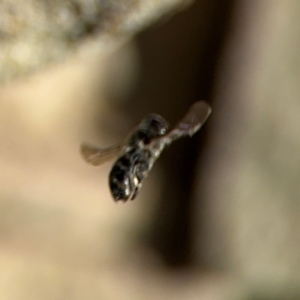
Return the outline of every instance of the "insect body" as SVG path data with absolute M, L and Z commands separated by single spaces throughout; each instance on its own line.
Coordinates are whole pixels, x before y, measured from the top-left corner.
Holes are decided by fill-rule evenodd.
M 204 123 L 212 111 L 210 107 L 205 101 L 198 101 L 191 107 L 187 113 L 173 129 L 168 131 L 169 126 L 167 121 L 159 115 L 151 114 L 144 118 L 134 131 L 130 135 L 128 139 L 120 145 L 104 149 L 94 147 L 84 144 L 81 145 L 81 152 L 85 160 L 89 163 L 96 166 L 101 164 L 113 157 L 120 155 L 114 164 L 109 176 L 109 184 L 113 198 L 117 201 L 121 200 L 124 201 L 135 199 L 142 185 L 143 181 L 148 174 L 156 160 L 165 148 L 175 140 L 185 136 L 192 136 Z
M 154 149 L 156 148 L 152 142 L 165 134 L 168 128 L 168 124 L 160 115 L 150 114 L 145 118 L 134 132 L 130 136 L 128 143 L 127 150 L 114 164 L 109 177 L 109 183 L 112 194 L 115 200 L 133 200 L 137 195 L 141 187 L 143 181 L 152 167 L 155 160 L 158 156 L 155 152 L 160 149 Z

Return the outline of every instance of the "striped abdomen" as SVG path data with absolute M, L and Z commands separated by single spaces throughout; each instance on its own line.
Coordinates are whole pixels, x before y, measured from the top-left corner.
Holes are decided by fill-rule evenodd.
M 152 167 L 152 160 L 151 153 L 145 149 L 134 149 L 120 157 L 113 166 L 109 178 L 109 183 L 111 191 L 113 197 L 116 201 L 123 200 L 123 201 L 132 200 L 136 197 L 141 187 L 143 181 Z

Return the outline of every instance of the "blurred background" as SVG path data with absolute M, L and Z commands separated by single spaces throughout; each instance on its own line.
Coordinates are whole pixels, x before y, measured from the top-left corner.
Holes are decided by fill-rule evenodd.
M 0 3 L 0 138 L 0 298 L 4 300 L 67 299 L 116 299 L 259 300 L 300 299 L 300 187 L 300 143 L 298 139 L 300 127 L 300 2 L 289 0 L 218 1 L 198 0 L 67 0 L 61 1 L 31 0 L 24 2 L 7 0 Z M 96 168 L 85 163 L 79 155 L 79 146 L 82 141 L 105 147 L 118 143 L 149 112 L 161 114 L 172 124 L 176 123 L 193 102 L 206 99 L 214 110 L 204 127 L 193 138 L 180 140 L 167 149 L 155 165 L 136 200 L 125 204 L 113 202 L 107 183 L 112 162 Z

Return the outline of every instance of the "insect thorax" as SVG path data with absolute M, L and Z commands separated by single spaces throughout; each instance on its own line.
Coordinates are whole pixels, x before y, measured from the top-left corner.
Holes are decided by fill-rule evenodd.
M 133 147 L 138 146 L 136 147 L 141 147 L 144 146 L 140 144 L 148 145 L 146 144 L 148 144 L 154 139 L 164 135 L 167 131 L 169 127 L 169 125 L 167 121 L 159 115 L 155 114 L 149 114 L 149 115 L 145 117 L 139 125 L 137 129 L 131 136 L 129 139 L 129 145 Z

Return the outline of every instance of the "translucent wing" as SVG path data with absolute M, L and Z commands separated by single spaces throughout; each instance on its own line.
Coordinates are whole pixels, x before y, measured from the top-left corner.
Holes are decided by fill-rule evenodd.
M 116 157 L 125 151 L 126 147 L 123 145 L 117 145 L 107 148 L 103 149 L 86 144 L 82 143 L 80 147 L 80 151 L 83 157 L 86 162 L 96 166 L 100 165 Z
M 185 136 L 191 136 L 197 132 L 205 122 L 211 113 L 212 110 L 209 104 L 204 101 L 197 101 L 192 105 L 188 111 L 175 127 L 167 134 L 163 138 L 165 144 L 169 144 L 175 140 Z

